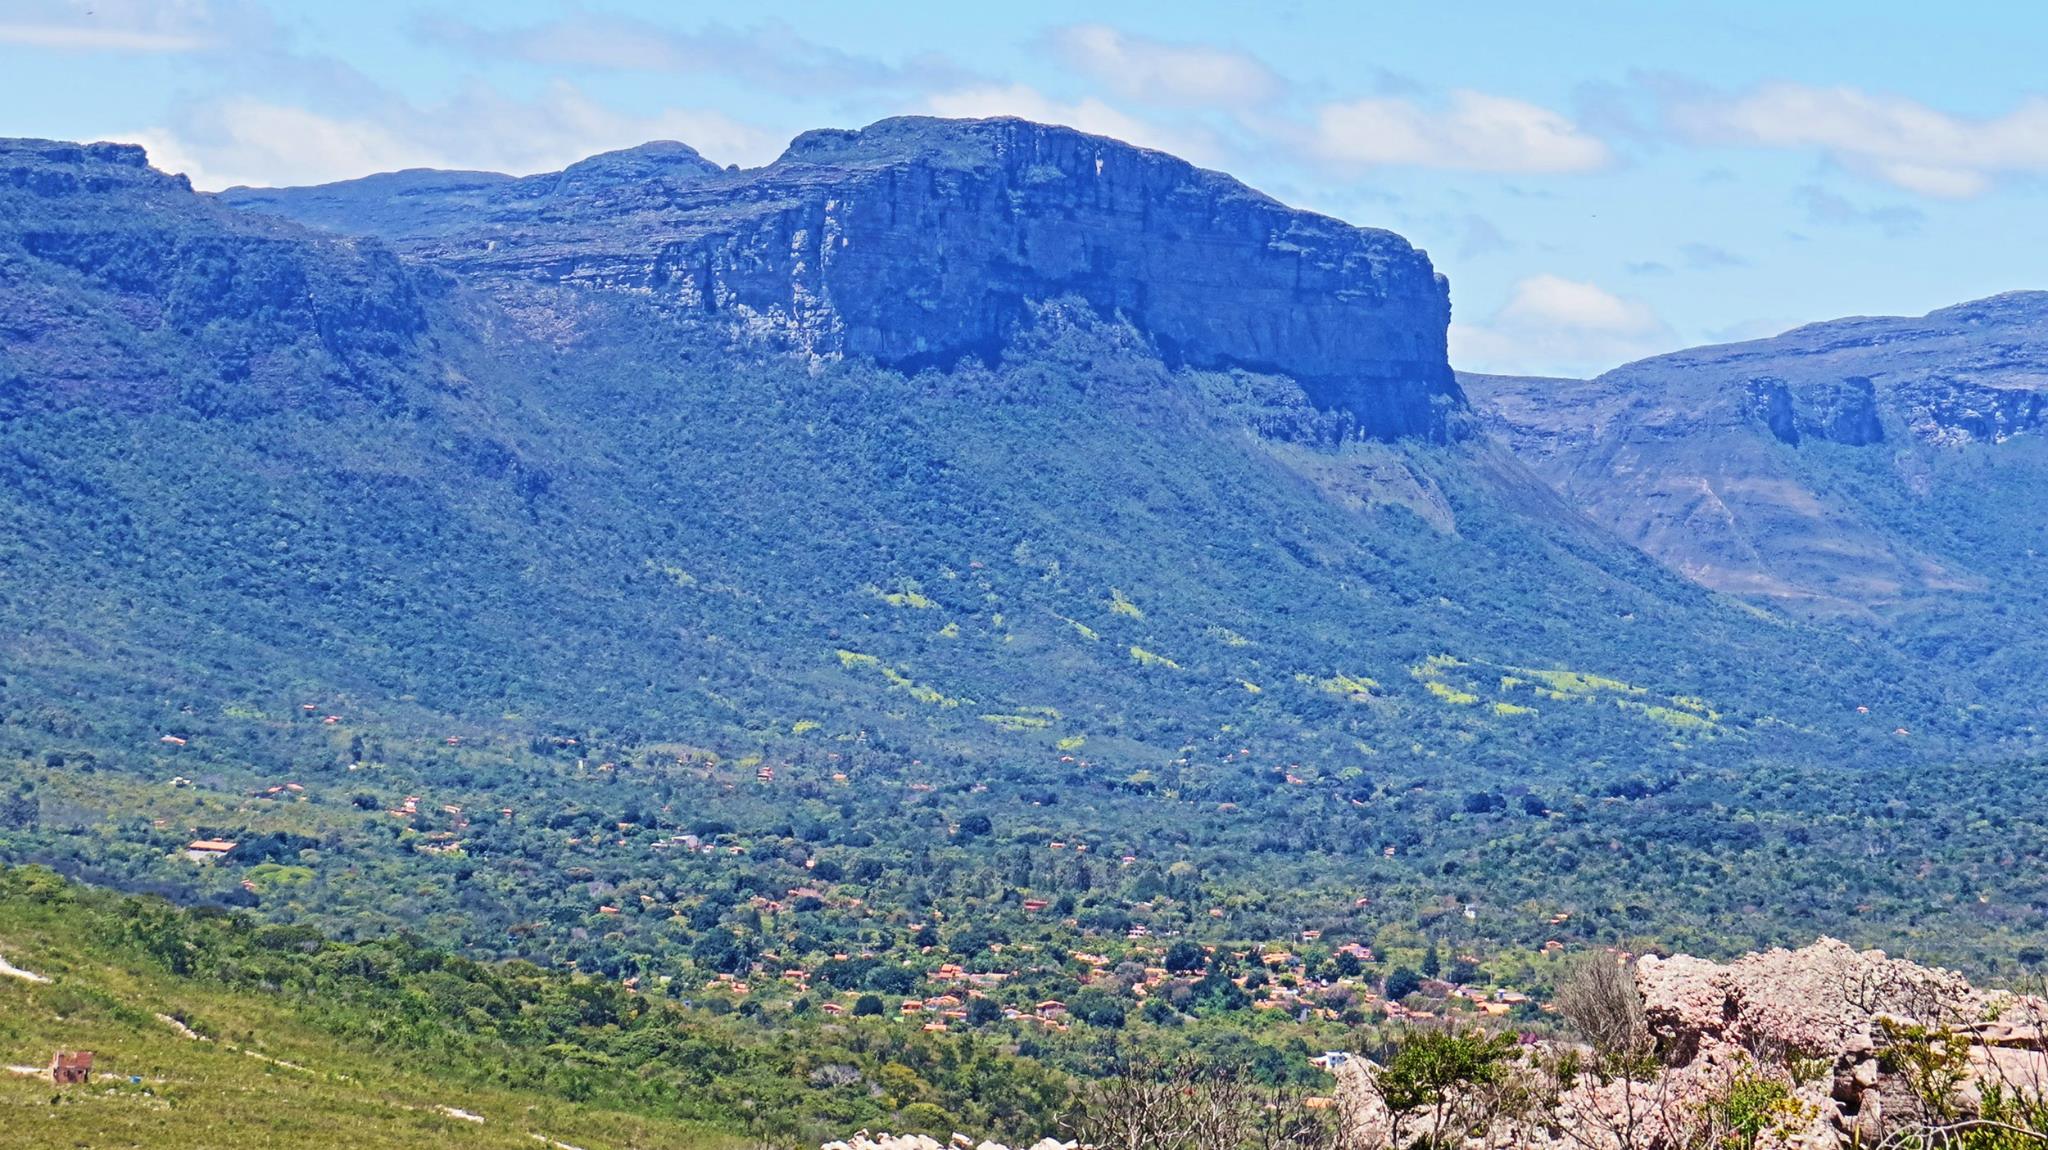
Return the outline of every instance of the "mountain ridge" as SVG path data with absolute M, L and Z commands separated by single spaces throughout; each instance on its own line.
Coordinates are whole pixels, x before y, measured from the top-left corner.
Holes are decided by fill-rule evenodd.
M 556 173 L 461 188 L 463 207 L 482 210 L 482 224 L 459 226 L 469 215 L 410 200 L 411 215 L 355 209 L 377 186 L 222 192 L 223 202 L 328 225 L 348 215 L 409 254 L 491 285 L 494 291 L 556 319 L 574 306 L 538 296 L 536 278 L 642 295 L 668 314 L 719 327 L 735 343 L 778 346 L 810 359 L 853 355 L 905 370 L 949 366 L 965 355 L 991 361 L 1035 304 L 1074 295 L 1102 317 L 1124 316 L 1171 364 L 1289 374 L 1321 409 L 1347 414 L 1364 435 L 1448 439 L 1461 434 L 1463 402 L 1447 364 L 1448 288 L 1424 254 L 1396 235 L 1289 208 L 1227 176 L 1115 140 L 1014 119 L 957 121 L 913 117 L 801 135 L 774 164 L 739 172 L 717 169 L 686 148 L 649 173 L 644 148 L 599 155 Z

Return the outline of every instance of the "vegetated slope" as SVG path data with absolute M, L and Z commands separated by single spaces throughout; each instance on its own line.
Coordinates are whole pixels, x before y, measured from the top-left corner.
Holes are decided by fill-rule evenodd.
M 122 899 L 69 886 L 45 870 L 0 870 L 0 951 L 14 971 L 0 974 L 0 1116 L 9 1148 L 146 1146 L 177 1150 L 243 1145 L 395 1150 L 428 1144 L 464 1148 L 641 1145 L 720 1147 L 739 1144 L 740 1121 L 713 1123 L 670 1117 L 682 1104 L 671 1086 L 668 1099 L 570 1083 L 597 1076 L 587 1068 L 542 1074 L 534 1051 L 485 1033 L 452 1004 L 505 1015 L 518 999 L 517 980 L 425 951 L 343 950 L 302 931 L 261 932 L 244 923 L 178 912 L 154 900 Z M 59 1050 L 94 1054 L 93 1078 L 88 1085 L 54 1085 L 46 1069 Z M 500 1073 L 477 1073 L 480 1064 L 447 1057 L 481 1047 L 497 1051 Z M 568 979 L 554 979 L 553 993 L 569 993 Z M 569 1037 L 577 1027 L 563 1023 L 555 1036 Z M 325 1001 L 314 1003 L 314 987 L 324 983 Z M 429 984 L 449 999 L 432 1001 Z
M 2046 695 L 2028 672 L 2043 655 L 2038 618 L 2048 592 L 2048 506 L 2037 497 L 2048 466 L 2048 292 L 2003 295 L 1910 318 L 1860 318 L 1813 325 L 1769 339 L 1644 359 L 1588 381 L 1469 376 L 1462 380 L 1486 426 L 1573 505 L 1673 569 L 1702 584 L 1805 615 L 1855 618 L 1925 662 L 1930 673 L 1960 677 L 1981 691 L 2007 693 L 2037 720 Z
M 991 363 L 974 354 L 918 373 L 746 343 L 628 285 L 478 273 L 474 281 L 399 262 L 374 241 L 316 236 L 191 195 L 129 151 L 26 143 L 11 149 L 6 483 L 13 708 L 49 729 L 157 736 L 109 699 L 184 694 L 209 713 L 240 699 L 272 711 L 304 689 L 344 686 L 374 711 L 420 707 L 485 723 L 597 722 L 638 738 L 879 739 L 969 755 L 1074 753 L 1172 780 L 1191 750 L 1212 745 L 1336 769 L 1431 761 L 1501 777 L 1574 760 L 1668 761 L 1840 750 L 1847 757 L 1911 753 L 1880 733 L 1895 715 L 1937 739 L 1974 734 L 1884 652 L 1754 619 L 1670 578 L 1577 520 L 1503 455 L 1457 435 L 1448 384 L 1426 372 L 1317 377 L 1325 402 L 1287 377 L 1162 361 L 1143 322 L 1170 329 L 1179 312 L 1127 314 L 1080 294 L 1028 301 Z M 1440 331 L 1402 336 L 1398 317 L 1442 325 L 1436 279 L 1343 257 L 1336 294 L 1379 316 L 1389 346 L 1426 355 Z M 1274 332 L 1257 357 L 1322 372 L 1318 328 Z M 1217 223 L 1219 251 L 1256 263 L 1271 253 Z M 1334 236 L 1333 245 L 1411 253 L 1394 238 Z M 1413 412 L 1434 412 L 1413 436 L 1376 441 Z M 1855 701 L 1879 708 L 1862 735 L 1844 721 Z

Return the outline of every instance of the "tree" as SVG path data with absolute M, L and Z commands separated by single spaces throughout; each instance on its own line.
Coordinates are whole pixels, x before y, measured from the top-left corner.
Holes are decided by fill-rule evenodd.
M 1190 973 L 1201 969 L 1207 964 L 1207 952 L 1199 945 L 1189 940 L 1180 940 L 1172 944 L 1165 954 L 1162 965 L 1168 971 L 1174 973 Z
M 1413 968 L 1402 966 L 1393 969 L 1386 978 L 1384 988 L 1384 997 L 1395 1002 L 1419 991 L 1422 978 Z
M 1431 1145 L 1457 1145 L 1466 1133 L 1489 1123 L 1496 1112 L 1493 1089 L 1504 1081 L 1515 1045 L 1511 1036 L 1446 1030 L 1412 1033 L 1371 1083 L 1392 1117 L 1392 1144 L 1405 1147 L 1404 1127 L 1420 1115 L 1428 1117 L 1427 1139 Z
M 1003 1010 L 994 1000 L 984 997 L 971 999 L 966 1008 L 966 1020 L 969 1025 L 979 1027 L 1003 1020 Z
M 1432 940 L 1421 964 L 1421 973 L 1425 978 L 1434 979 L 1440 975 L 1442 968 L 1442 959 L 1437 940 Z
M 1100 990 L 1086 989 L 1072 996 L 1068 1002 L 1069 1013 L 1077 1019 L 1091 1026 L 1107 1029 L 1121 1029 L 1126 1021 L 1126 1011 L 1124 1005 L 1112 996 Z
M 884 1012 L 884 1005 L 881 999 L 873 994 L 863 994 L 855 1002 L 852 1011 L 853 1017 L 868 1017 L 881 1016 Z
M 865 980 L 866 986 L 871 990 L 898 995 L 907 995 L 917 988 L 921 978 L 918 972 L 899 964 L 884 964 L 878 966 L 870 972 Z

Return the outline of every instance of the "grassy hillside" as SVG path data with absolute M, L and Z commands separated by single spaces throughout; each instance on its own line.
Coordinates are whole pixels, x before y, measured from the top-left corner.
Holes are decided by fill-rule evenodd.
M 0 1126 L 10 1147 L 199 1150 L 231 1145 L 354 1148 L 529 1148 L 541 1140 L 589 1148 L 646 1146 L 718 1148 L 741 1143 L 704 1125 L 644 1118 L 540 1091 L 498 1088 L 421 1050 L 380 1050 L 317 1027 L 277 995 L 225 986 L 218 980 L 172 975 L 162 965 L 115 941 L 109 915 L 134 908 L 88 899 L 45 874 L 0 873 L 0 956 L 37 979 L 0 975 L 0 1088 Z M 91 1085 L 54 1087 L 41 1069 L 57 1049 L 93 1051 L 97 1060 Z

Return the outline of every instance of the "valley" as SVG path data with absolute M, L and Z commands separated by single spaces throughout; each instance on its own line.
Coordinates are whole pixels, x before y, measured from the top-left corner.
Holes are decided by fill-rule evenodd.
M 0 141 L 0 883 L 0 955 L 98 990 L 13 986 L 36 1020 L 5 1032 L 10 1060 L 88 1040 L 171 1084 L 179 1036 L 146 1022 L 181 997 L 301 1037 L 273 1057 L 359 1067 L 382 1051 L 421 1061 L 380 1095 L 194 1069 L 187 1097 L 306 1109 L 337 1131 L 362 1107 L 391 1109 L 346 1144 L 637 1144 L 813 1143 L 863 1127 L 1036 1140 L 1090 1084 L 1134 1063 L 1227 1062 L 1297 1094 L 1327 1088 L 1310 1055 L 1351 1048 L 1385 1057 L 1419 1023 L 1560 1030 L 1549 999 L 1583 952 L 1734 954 L 1831 935 L 2015 983 L 2043 962 L 2042 565 L 2040 345 L 2048 297 L 2017 293 L 1910 319 L 1855 319 L 1632 363 L 1589 381 L 1455 374 L 1447 358 L 1448 288 L 1427 255 L 1397 235 L 1304 212 L 1163 154 L 1043 124 L 908 118 L 801 136 L 771 165 L 727 170 L 676 143 L 602 154 L 543 176 L 407 171 L 317 187 L 199 193 L 128 145 Z M 147 1130 L 161 1098 L 115 1085 L 105 1128 Z

